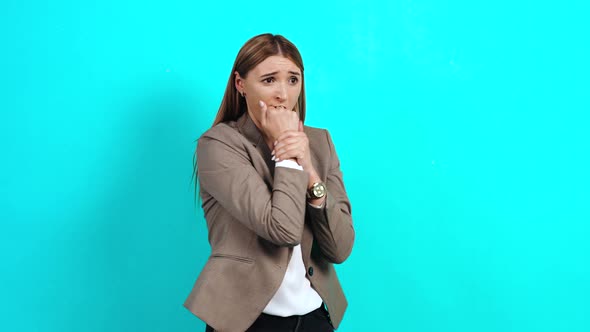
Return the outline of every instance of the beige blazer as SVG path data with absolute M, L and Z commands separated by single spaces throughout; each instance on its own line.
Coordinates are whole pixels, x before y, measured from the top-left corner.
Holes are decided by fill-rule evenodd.
M 351 207 L 344 186 L 338 157 L 328 131 L 305 126 L 304 130 L 309 138 L 312 162 L 328 191 L 324 209 L 315 209 L 306 203 L 307 174 L 299 170 L 274 166 L 269 149 L 257 127 L 246 113 L 236 121 L 218 124 L 203 134 L 198 141 L 197 158 L 202 205 L 207 223 L 211 254 L 183 306 L 219 332 L 241 332 L 246 330 L 257 318 L 280 286 L 295 245 L 300 244 L 308 279 L 325 303 L 333 326 L 337 329 L 348 304 L 332 264 L 342 262 L 350 255 L 355 235 L 351 215 Z

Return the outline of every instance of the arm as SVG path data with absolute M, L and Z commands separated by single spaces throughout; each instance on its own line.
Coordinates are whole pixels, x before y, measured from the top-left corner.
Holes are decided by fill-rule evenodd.
M 258 235 L 279 246 L 294 246 L 300 243 L 303 230 L 305 207 L 305 195 L 307 179 L 307 174 L 299 170 L 276 166 L 272 188 L 269 188 L 262 178 L 253 167 L 246 150 L 239 142 L 230 143 L 231 139 L 225 140 L 205 136 L 199 139 L 197 150 L 198 160 L 198 173 L 202 188 L 216 200 L 238 221 Z
M 340 163 L 330 136 L 329 132 L 325 131 L 330 150 L 330 168 L 326 180 L 327 194 L 324 202 L 324 207 L 319 209 L 309 206 L 307 208 L 307 212 L 315 239 L 320 249 L 327 259 L 334 263 L 342 263 L 350 255 L 354 241 L 355 233 L 353 226 L 351 214 L 351 206 L 347 195 L 345 189 L 340 168 Z

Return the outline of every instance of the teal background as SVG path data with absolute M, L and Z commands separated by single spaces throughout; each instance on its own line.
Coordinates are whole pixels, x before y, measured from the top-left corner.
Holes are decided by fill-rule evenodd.
M 307 125 L 329 128 L 336 144 L 352 204 L 357 236 L 352 256 L 337 268 L 350 304 L 339 331 L 481 331 L 590 331 L 589 92 L 589 5 L 583 1 L 439 1 L 427 0 L 303 2 L 185 1 L 3 1 L 0 7 L 0 227 L 0 331 L 204 331 L 204 324 L 181 307 L 210 251 L 201 209 L 193 202 L 192 161 L 196 138 L 213 122 L 236 53 L 247 39 L 264 31 L 283 34 L 298 46 L 304 58 L 308 107 Z

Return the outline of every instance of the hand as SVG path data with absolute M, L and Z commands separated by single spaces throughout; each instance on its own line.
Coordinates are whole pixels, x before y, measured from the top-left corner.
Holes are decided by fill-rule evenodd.
M 259 105 L 261 108 L 261 130 L 266 137 L 272 142 L 277 141 L 279 137 L 283 132 L 290 131 L 297 131 L 299 120 L 298 113 L 293 111 L 282 108 L 275 108 L 267 109 L 267 105 L 263 101 L 259 101 Z
M 279 136 L 274 147 L 272 153 L 276 161 L 290 159 L 294 159 L 298 164 L 302 166 L 305 171 L 315 173 L 311 160 L 308 137 L 304 132 L 302 122 L 298 121 L 298 130 L 290 130 L 286 131 Z

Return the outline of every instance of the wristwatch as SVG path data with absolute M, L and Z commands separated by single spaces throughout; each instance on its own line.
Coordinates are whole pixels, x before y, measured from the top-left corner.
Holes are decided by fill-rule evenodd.
M 309 199 L 318 199 L 324 197 L 326 194 L 326 188 L 323 182 L 317 182 L 315 183 L 313 183 L 313 184 L 307 191 L 306 197 Z

